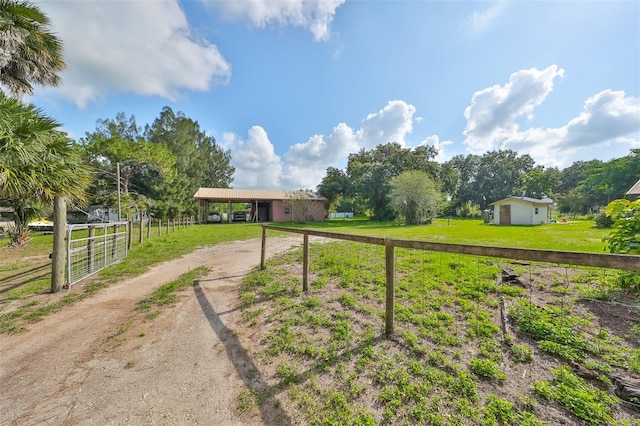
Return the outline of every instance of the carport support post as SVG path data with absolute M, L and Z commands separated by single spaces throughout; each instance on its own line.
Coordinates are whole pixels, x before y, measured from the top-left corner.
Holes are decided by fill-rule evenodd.
M 306 232 L 303 236 L 303 290 L 305 293 L 308 292 L 308 286 L 309 264 L 309 237 Z
M 394 331 L 394 304 L 395 282 L 394 246 L 391 238 L 385 238 L 386 269 L 386 299 L 385 332 L 387 337 L 391 336 Z
M 232 208 L 232 204 L 230 200 L 228 202 L 228 223 L 231 223 L 232 221 L 232 213 L 233 215 Z
M 55 293 L 60 291 L 64 285 L 65 277 L 65 265 L 66 255 L 65 244 L 66 222 L 66 201 L 64 197 L 58 196 L 54 196 L 53 229 L 53 237 L 52 268 L 51 292 Z

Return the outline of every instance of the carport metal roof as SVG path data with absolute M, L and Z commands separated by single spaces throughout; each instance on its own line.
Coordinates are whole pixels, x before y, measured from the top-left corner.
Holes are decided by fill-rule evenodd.
M 193 197 L 200 200 L 207 200 L 213 202 L 247 202 L 256 201 L 281 200 L 290 199 L 290 191 L 268 190 L 242 189 L 222 188 L 200 188 Z M 314 194 L 310 199 L 321 200 L 325 199 Z

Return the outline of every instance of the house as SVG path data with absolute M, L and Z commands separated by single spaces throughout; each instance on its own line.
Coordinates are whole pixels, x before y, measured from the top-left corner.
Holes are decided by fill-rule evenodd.
M 631 201 L 633 201 L 639 198 L 640 198 L 640 180 L 639 180 L 629 189 L 630 190 L 626 192 L 626 198 Z
M 549 212 L 549 207 L 553 204 L 553 200 L 547 198 L 543 199 L 538 199 L 526 197 L 516 197 L 512 196 L 495 202 L 490 204 L 494 210 L 494 223 L 504 225 L 536 225 L 548 222 Z
M 220 188 L 199 188 L 194 197 L 198 202 L 198 216 L 201 223 L 205 223 L 211 204 L 223 203 L 228 205 L 229 213 L 232 209 L 231 203 L 242 203 L 250 205 L 248 219 L 254 222 L 278 222 L 301 221 L 323 221 L 325 217 L 325 209 L 324 204 L 326 199 L 310 192 L 304 191 L 288 191 Z M 227 219 L 230 223 L 235 215 L 228 215 Z

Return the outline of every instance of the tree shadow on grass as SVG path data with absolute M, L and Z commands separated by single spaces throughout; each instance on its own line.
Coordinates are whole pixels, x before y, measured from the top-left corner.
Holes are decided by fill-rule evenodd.
M 284 411 L 275 397 L 272 389 L 260 374 L 250 355 L 238 339 L 233 331 L 228 328 L 220 319 L 220 314 L 216 312 L 204 293 L 198 282 L 192 287 L 200 306 L 212 329 L 224 344 L 229 358 L 245 386 L 249 390 L 257 392 L 257 403 L 263 423 L 269 425 L 291 425 L 292 421 Z

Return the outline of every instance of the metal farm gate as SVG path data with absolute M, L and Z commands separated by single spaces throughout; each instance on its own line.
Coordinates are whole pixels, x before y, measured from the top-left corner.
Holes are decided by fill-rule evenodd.
M 128 252 L 127 240 L 128 236 L 128 222 L 113 222 L 111 223 L 81 224 L 67 226 L 67 251 L 66 255 L 67 263 L 67 286 L 70 286 L 125 258 Z

